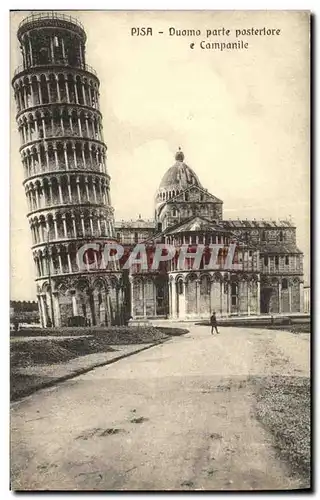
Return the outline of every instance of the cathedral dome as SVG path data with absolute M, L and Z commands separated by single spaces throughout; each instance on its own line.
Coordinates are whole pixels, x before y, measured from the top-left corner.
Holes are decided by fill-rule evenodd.
M 163 192 L 182 191 L 192 185 L 202 187 L 200 182 L 197 176 L 193 170 L 184 162 L 184 154 L 179 147 L 179 151 L 176 153 L 175 157 L 176 163 L 166 172 L 161 181 L 158 192 Z

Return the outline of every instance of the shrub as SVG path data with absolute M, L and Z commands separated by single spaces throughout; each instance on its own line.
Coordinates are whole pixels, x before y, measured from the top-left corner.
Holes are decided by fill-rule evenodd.
M 68 326 L 71 327 L 79 327 L 86 326 L 86 318 L 82 316 L 75 316 L 68 318 Z

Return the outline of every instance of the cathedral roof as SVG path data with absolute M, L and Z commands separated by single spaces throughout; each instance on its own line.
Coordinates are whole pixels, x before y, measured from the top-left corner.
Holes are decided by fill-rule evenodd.
M 237 219 L 239 220 L 224 220 L 223 223 L 226 228 L 242 228 L 240 229 L 249 228 L 267 228 L 265 229 L 274 228 L 291 227 L 295 227 L 291 221 L 287 220 L 277 220 L 279 221 L 271 220 L 243 220 Z
M 138 219 L 125 220 L 115 221 L 115 227 L 116 229 L 127 228 L 141 228 L 154 229 L 156 224 L 154 219 L 142 219 L 140 214 Z
M 226 233 L 227 231 L 222 227 L 218 224 L 201 217 L 197 216 L 186 221 L 169 228 L 165 233 L 166 235 L 173 234 L 189 232 L 221 232 Z
M 184 155 L 180 148 L 179 149 L 175 156 L 176 161 L 172 167 L 165 173 L 162 179 L 159 187 L 159 191 L 161 190 L 170 191 L 180 189 L 178 190 L 183 190 L 187 188 L 192 185 L 196 185 L 202 187 L 200 182 L 197 176 L 193 170 L 184 162 Z
M 302 253 L 294 242 L 289 242 L 287 243 L 281 243 L 275 244 L 267 243 L 263 243 L 257 246 L 259 249 L 261 254 L 265 253 L 268 254 L 302 254 Z

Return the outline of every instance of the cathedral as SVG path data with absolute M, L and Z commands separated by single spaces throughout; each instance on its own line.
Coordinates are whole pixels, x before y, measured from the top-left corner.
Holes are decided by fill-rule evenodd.
M 218 316 L 290 313 L 302 311 L 303 297 L 303 255 L 296 245 L 296 228 L 289 221 L 223 220 L 223 202 L 203 187 L 195 172 L 186 164 L 183 152 L 179 150 L 176 154 L 174 163 L 163 176 L 155 196 L 154 220 L 145 220 L 140 217 L 135 221 L 116 223 L 116 238 L 124 247 L 143 242 L 150 244 L 162 242 L 176 247 L 217 244 L 228 245 L 232 242 L 237 244 L 234 259 L 239 269 L 227 268 L 225 255 L 219 255 L 218 260 L 221 269 L 209 269 L 204 256 L 197 271 L 192 269 L 192 259 L 187 259 L 181 269 L 176 261 L 172 261 L 162 270 L 153 273 L 148 270 L 133 270 L 129 278 L 131 290 L 130 296 L 131 314 L 132 318 L 157 317 L 177 319 L 207 318 L 214 310 Z
M 123 324 L 130 318 L 164 318 L 180 320 L 207 317 L 215 310 L 218 317 L 234 315 L 249 315 L 299 312 L 303 310 L 303 256 L 296 244 L 296 228 L 289 221 L 223 220 L 223 201 L 204 188 L 193 169 L 188 166 L 180 148 L 176 153 L 174 163 L 166 172 L 155 195 L 153 220 L 143 220 L 115 222 L 114 209 L 111 202 L 110 177 L 107 166 L 107 148 L 104 140 L 102 114 L 100 108 L 100 83 L 97 73 L 86 61 L 86 33 L 82 24 L 73 17 L 52 12 L 41 12 L 30 15 L 20 23 L 17 34 L 23 63 L 15 69 L 12 82 L 17 111 L 16 119 L 20 140 L 20 153 L 24 176 L 23 186 L 28 206 L 27 218 L 30 227 L 38 304 L 42 327 L 56 327 L 79 324 L 102 325 Z M 210 267 L 211 260 L 205 251 L 196 269 L 192 257 L 162 262 L 159 270 L 137 264 L 127 269 L 118 262 L 110 269 L 100 264 L 106 242 L 119 243 L 128 252 L 139 243 L 145 245 L 151 263 L 157 243 L 170 245 L 178 250 L 185 244 L 192 250 L 200 246 L 221 245 L 216 265 Z M 79 250 L 88 245 L 99 245 L 100 251 L 86 256 L 87 268 L 79 258 Z M 225 248 L 235 245 L 234 261 L 230 263 Z

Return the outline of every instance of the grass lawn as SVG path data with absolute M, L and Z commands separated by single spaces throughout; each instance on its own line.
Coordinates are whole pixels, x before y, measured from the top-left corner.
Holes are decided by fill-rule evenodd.
M 274 376 L 263 378 L 253 378 L 257 393 L 256 415 L 258 419 L 268 431 L 272 434 L 274 441 L 274 445 L 279 455 L 290 467 L 292 474 L 300 478 L 303 487 L 308 488 L 310 485 L 310 448 L 311 400 L 310 379 L 306 377 L 282 376 Z
M 11 335 L 10 355 L 11 383 L 10 382 L 11 395 L 13 399 L 29 394 L 53 381 L 50 377 L 46 376 L 44 367 L 56 365 L 55 374 L 55 380 L 61 376 L 61 367 L 72 360 L 89 354 L 118 352 L 119 355 L 126 350 L 121 346 L 153 344 L 167 340 L 172 335 L 181 335 L 189 332 L 187 330 L 172 328 L 158 328 L 147 326 L 143 327 L 117 327 L 92 329 L 88 328 L 77 328 L 37 330 L 33 331 L 27 330 L 26 335 Z M 86 362 L 89 370 L 93 367 L 95 362 L 92 356 Z M 34 375 L 27 372 L 28 367 L 37 367 Z M 27 338 L 27 334 L 36 338 Z M 49 334 L 51 338 L 46 338 Z M 116 348 L 111 346 L 120 346 Z

